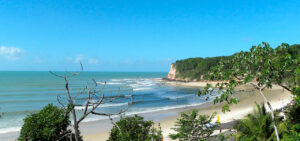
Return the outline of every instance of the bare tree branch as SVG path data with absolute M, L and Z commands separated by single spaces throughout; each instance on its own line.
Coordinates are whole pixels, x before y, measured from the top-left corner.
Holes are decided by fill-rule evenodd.
M 289 87 L 282 84 L 280 84 L 278 85 L 285 89 L 289 91 L 290 92 L 292 92 L 292 88 L 291 90 Z
M 60 105 L 62 105 L 62 107 L 66 108 L 66 107 L 60 100 L 61 97 L 59 96 L 57 96 L 57 100 Z
M 115 92 L 117 93 L 113 95 L 113 90 L 109 96 L 105 96 L 105 92 L 104 90 L 106 86 L 106 82 L 104 82 L 103 86 L 99 88 L 98 89 L 98 84 L 96 80 L 94 78 L 92 79 L 93 85 L 92 87 L 88 87 L 88 85 L 87 85 L 83 88 L 81 92 L 74 96 L 71 96 L 68 79 L 74 76 L 78 75 L 83 72 L 83 67 L 82 63 L 80 63 L 81 67 L 81 71 L 79 72 L 71 73 L 73 72 L 65 72 L 70 75 L 60 75 L 51 71 L 49 72 L 53 75 L 57 77 L 62 78 L 65 82 L 65 87 L 67 94 L 68 104 L 68 108 L 70 108 L 70 112 L 72 113 L 73 121 L 73 126 L 75 133 L 75 141 L 79 141 L 79 123 L 81 122 L 90 114 L 105 116 L 108 116 L 109 118 L 112 122 L 113 123 L 111 116 L 114 115 L 119 115 L 123 113 L 128 110 L 129 106 L 129 105 L 133 103 L 132 101 L 128 103 L 126 108 L 122 109 L 118 112 L 113 114 L 111 114 L 96 112 L 96 109 L 102 104 L 113 102 L 121 102 L 120 96 L 121 88 L 119 87 Z M 80 104 L 76 104 L 76 100 L 79 95 L 83 95 L 86 100 L 84 105 Z M 76 107 L 79 106 L 84 107 L 83 110 L 83 114 L 78 118 L 77 119 Z M 58 103 L 64 107 L 67 107 L 61 102 L 61 98 L 59 95 L 57 98 Z M 132 93 L 132 89 L 131 87 L 131 91 Z M 133 98 L 130 99 L 133 100 Z M 91 108 L 90 110 L 88 109 Z

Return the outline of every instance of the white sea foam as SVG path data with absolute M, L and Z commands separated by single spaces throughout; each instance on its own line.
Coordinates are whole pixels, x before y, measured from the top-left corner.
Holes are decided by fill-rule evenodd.
M 160 95 L 160 97 L 165 98 L 171 99 L 171 100 L 184 98 L 187 97 L 195 96 L 195 94 L 191 94 L 179 95 L 173 95 L 167 94 L 169 95 L 164 94 L 166 95 Z
M 201 103 L 197 103 L 182 105 L 170 106 L 155 108 L 148 108 L 134 109 L 134 111 L 126 112 L 125 111 L 125 116 L 128 116 L 138 114 L 142 114 L 146 113 L 157 112 L 167 110 L 182 108 L 193 107 L 193 106 L 197 106 L 207 103 L 205 102 Z M 92 121 L 108 119 L 108 117 L 104 116 L 92 116 L 94 117 L 90 117 L 84 120 L 84 122 L 88 122 Z M 118 116 L 112 116 L 113 118 Z
M 141 78 L 133 79 L 127 78 L 129 79 L 112 79 L 108 82 L 105 83 L 108 85 L 122 85 L 122 84 L 132 87 L 133 90 L 136 91 L 149 90 L 153 89 L 157 86 L 157 82 L 156 80 L 160 78 Z M 104 82 L 98 82 L 96 83 L 103 84 L 104 84 Z
M 149 90 L 153 88 L 146 87 L 142 87 L 140 88 L 135 88 L 132 90 L 136 91 Z
M 111 107 L 116 107 L 128 105 L 128 103 L 105 103 L 107 104 L 102 104 L 98 106 L 98 108 Z M 74 108 L 77 110 L 84 110 L 85 108 L 85 106 L 78 106 Z M 94 107 L 90 106 L 87 108 L 90 109 Z
M 110 85 L 121 85 L 123 83 L 115 82 L 105 82 L 107 83 L 103 82 L 96 82 L 99 84 L 105 85 L 103 84 Z
M 75 110 L 84 110 L 85 108 L 85 106 L 77 106 L 76 105 Z M 88 106 L 88 109 L 91 109 L 92 107 L 93 106 Z
M 128 105 L 128 103 L 109 103 L 105 104 L 102 104 L 98 107 L 115 107 Z
M 122 79 L 110 79 L 110 81 L 122 81 Z
M 9 128 L 4 128 L 0 129 L 0 134 L 2 134 L 12 132 L 17 132 L 21 130 L 21 127 L 7 127 Z
M 126 113 L 126 115 L 130 115 L 139 114 L 145 113 L 156 112 L 166 110 L 176 109 L 180 108 L 184 108 L 196 106 L 202 105 L 206 103 L 207 102 L 202 102 L 204 103 L 198 103 L 190 104 L 182 105 L 170 106 L 155 108 L 149 108 L 141 109 L 141 111 L 132 112 Z
M 148 90 L 156 88 L 155 87 L 157 82 L 153 79 L 135 79 L 135 81 L 128 85 L 133 88 L 134 91 Z

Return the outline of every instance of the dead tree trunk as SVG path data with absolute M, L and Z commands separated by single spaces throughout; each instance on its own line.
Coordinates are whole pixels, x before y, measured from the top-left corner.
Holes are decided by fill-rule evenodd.
M 114 115 L 119 115 L 123 113 L 127 110 L 129 105 L 132 104 L 132 101 L 128 103 L 127 108 L 126 106 L 125 110 L 120 110 L 120 112 L 113 114 L 99 113 L 95 111 L 101 104 L 112 102 L 121 96 L 119 94 L 120 90 L 120 87 L 118 90 L 117 94 L 118 95 L 105 97 L 103 90 L 106 84 L 106 83 L 101 87 L 99 88 L 97 83 L 93 78 L 94 85 L 92 88 L 88 88 L 88 86 L 86 86 L 83 90 L 82 94 L 87 94 L 86 101 L 85 99 L 86 103 L 84 105 L 75 103 L 76 96 L 72 96 L 70 92 L 68 79 L 79 74 L 83 71 L 83 67 L 81 63 L 81 71 L 78 73 L 74 73 L 66 72 L 70 74 L 71 75 L 59 75 L 51 71 L 49 72 L 53 75 L 60 78 L 63 78 L 65 82 L 65 87 L 67 94 L 67 106 L 63 104 L 60 100 L 61 97 L 58 96 L 57 100 L 64 108 L 69 109 L 69 112 L 71 112 L 73 119 L 73 127 L 75 134 L 75 141 L 80 141 L 80 137 L 79 124 L 82 121 L 90 114 L 100 115 L 104 116 L 108 116 L 110 120 L 112 120 L 111 116 Z M 77 106 L 82 106 L 85 108 L 81 117 L 77 117 L 76 109 L 74 108 Z M 132 96 L 130 100 L 133 100 Z M 91 107 L 91 110 L 88 109 Z
M 275 116 L 273 110 L 273 109 L 270 103 L 263 93 L 262 90 L 266 88 L 266 86 L 262 87 L 260 87 L 257 85 L 253 83 L 251 83 L 255 88 L 256 89 L 258 90 L 260 94 L 263 98 L 264 100 L 267 104 L 270 110 L 271 115 L 272 119 L 272 120 L 274 124 L 273 127 L 274 125 L 274 130 L 276 137 L 277 141 L 280 141 L 278 130 L 276 124 Z
M 278 141 L 280 141 L 278 130 L 276 124 L 276 122 L 274 114 L 273 109 L 270 103 L 267 99 L 262 92 L 262 89 L 259 89 L 259 92 L 264 99 L 264 100 L 267 104 L 270 109 L 271 117 L 272 115 L 272 120 L 274 124 L 274 128 L 277 140 Z
M 75 136 L 75 141 L 79 141 L 79 130 L 78 132 L 79 127 L 76 119 L 76 114 L 74 106 L 70 93 L 69 88 L 69 84 L 67 79 L 66 77 L 64 78 L 65 82 L 65 87 L 67 92 L 68 98 L 69 103 L 71 107 L 71 110 L 73 118 L 74 126 L 73 124 L 74 128 Z

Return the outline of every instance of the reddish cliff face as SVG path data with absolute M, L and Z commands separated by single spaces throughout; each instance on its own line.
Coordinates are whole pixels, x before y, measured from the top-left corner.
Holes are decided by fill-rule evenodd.
M 175 64 L 171 64 L 171 66 L 170 70 L 168 74 L 168 77 L 166 78 L 173 80 L 175 80 L 176 70 L 175 66 L 173 65 Z

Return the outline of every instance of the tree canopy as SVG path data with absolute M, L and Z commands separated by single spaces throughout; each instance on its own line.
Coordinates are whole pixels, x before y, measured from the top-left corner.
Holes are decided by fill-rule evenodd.
M 210 79 L 209 71 L 214 67 L 220 63 L 222 61 L 228 60 L 232 60 L 235 56 L 241 54 L 241 51 L 240 53 L 236 53 L 230 56 L 206 57 L 208 58 L 190 58 L 176 61 L 174 64 L 176 68 L 176 78 L 180 79 L 199 80 L 201 79 L 201 75 L 203 75 L 203 79 L 207 80 Z M 300 55 L 300 44 L 297 44 L 289 46 L 288 44 L 283 44 L 285 45 L 285 49 L 280 51 L 282 52 L 280 53 L 289 54 L 292 59 L 299 59 Z M 229 63 L 225 63 L 223 64 L 225 68 L 229 68 L 233 65 Z M 269 47 L 273 50 L 276 50 L 271 47 Z M 293 76 L 289 76 L 286 80 L 291 77 Z M 279 52 L 279 47 L 278 50 Z
M 121 119 L 117 122 L 116 122 L 111 130 L 110 135 L 108 141 L 160 141 L 162 137 L 162 132 L 159 125 L 159 128 L 154 128 L 154 122 L 150 120 L 144 120 L 144 118 L 140 116 L 136 115 L 132 116 L 134 117 L 121 117 Z
M 171 139 L 182 141 L 186 141 L 186 140 L 190 141 L 203 140 L 208 140 L 211 135 L 216 128 L 216 126 L 212 126 L 208 125 L 211 124 L 213 118 L 215 117 L 216 113 L 214 113 L 211 115 L 210 116 L 206 115 L 199 115 L 197 110 L 193 110 L 190 114 L 188 113 L 181 113 L 181 118 L 177 119 L 176 123 L 175 124 L 175 128 L 171 128 L 177 132 L 169 135 Z
M 40 112 L 27 116 L 24 120 L 24 124 L 22 127 L 19 138 L 18 139 L 19 141 L 38 140 L 48 141 L 61 140 L 69 140 L 69 134 L 72 135 L 72 134 L 71 130 L 67 129 L 70 124 L 68 111 L 65 109 L 56 107 L 51 104 L 49 104 L 49 105 L 43 108 Z
M 176 78 L 183 79 L 188 79 L 195 80 L 193 79 L 200 80 L 201 78 L 201 76 L 202 74 L 204 79 L 208 79 L 208 71 L 214 66 L 221 60 L 223 59 L 227 59 L 230 57 L 225 56 L 221 56 L 219 57 L 197 58 L 191 58 L 183 60 L 180 60 L 176 61 L 175 66 L 177 72 L 176 77 Z

